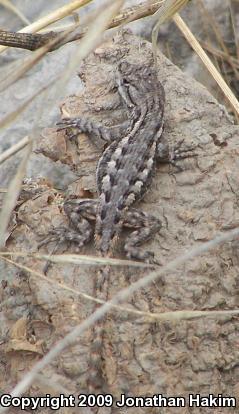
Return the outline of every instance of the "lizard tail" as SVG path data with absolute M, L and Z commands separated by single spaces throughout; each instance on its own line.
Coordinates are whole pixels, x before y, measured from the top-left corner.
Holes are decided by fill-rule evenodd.
M 92 333 L 91 353 L 89 361 L 89 370 L 88 385 L 89 393 L 102 393 L 105 387 L 104 370 L 104 343 L 105 319 L 100 319 L 94 326 Z M 106 301 L 108 298 L 108 286 L 109 270 L 109 266 L 108 266 L 96 273 L 95 289 L 94 296 L 98 299 Z M 94 311 L 100 306 L 100 304 L 96 304 Z
M 94 327 L 93 334 L 93 338 L 91 346 L 91 353 L 89 363 L 89 368 L 88 387 L 89 393 L 101 393 L 104 387 L 103 370 L 103 361 L 101 353 L 103 348 L 103 330 L 102 323 L 100 322 Z

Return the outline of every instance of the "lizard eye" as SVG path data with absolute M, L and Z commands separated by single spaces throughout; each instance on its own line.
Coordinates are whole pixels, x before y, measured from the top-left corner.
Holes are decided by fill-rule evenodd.
M 124 85 L 124 86 L 128 87 L 130 84 L 128 80 L 124 78 L 123 77 L 122 81 Z
M 122 73 L 126 72 L 129 68 L 128 62 L 124 61 L 122 62 L 120 62 L 118 66 L 118 70 Z

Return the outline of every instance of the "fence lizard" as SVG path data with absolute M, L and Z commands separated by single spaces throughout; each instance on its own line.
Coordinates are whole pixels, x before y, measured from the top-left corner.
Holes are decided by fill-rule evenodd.
M 159 219 L 136 209 L 130 208 L 132 204 L 142 198 L 150 184 L 156 160 L 164 160 L 169 157 L 168 148 L 164 146 L 161 138 L 163 127 L 165 96 L 163 87 L 158 79 L 156 69 L 152 61 L 147 65 L 137 64 L 124 60 L 118 64 L 117 77 L 117 88 L 123 102 L 129 110 L 129 125 L 123 134 L 121 129 L 106 127 L 102 126 L 90 119 L 82 118 L 75 118 L 64 120 L 58 124 L 60 130 L 65 129 L 73 136 L 80 132 L 85 132 L 91 137 L 105 141 L 108 145 L 104 151 L 98 163 L 96 174 L 97 188 L 99 197 L 95 200 L 89 199 L 70 199 L 64 203 L 64 210 L 70 222 L 70 227 L 63 232 L 59 229 L 55 231 L 55 237 L 75 243 L 80 247 L 89 241 L 94 233 L 90 221 L 96 220 L 95 235 L 96 247 L 102 256 L 109 256 L 112 252 L 112 248 L 120 233 L 123 226 L 135 229 L 126 239 L 124 249 L 128 258 L 139 260 L 150 261 L 153 256 L 151 252 L 144 251 L 137 246 L 152 237 L 162 227 Z M 89 391 L 102 390 L 103 379 L 101 373 L 103 334 L 102 321 L 94 327 L 92 350 L 92 359 L 90 365 Z M 104 300 L 108 300 L 109 268 L 107 267 L 98 273 L 95 283 L 95 296 Z M 176 151 L 171 159 L 177 158 Z

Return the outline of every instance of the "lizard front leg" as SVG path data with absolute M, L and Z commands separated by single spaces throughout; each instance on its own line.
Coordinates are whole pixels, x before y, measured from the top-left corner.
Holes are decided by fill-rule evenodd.
M 184 139 L 182 139 L 176 143 L 171 149 L 167 141 L 164 137 L 163 135 L 162 135 L 157 145 L 156 150 L 156 159 L 158 162 L 165 163 L 169 163 L 173 165 L 176 165 L 178 161 L 183 159 L 197 156 L 197 154 L 195 150 L 195 145 L 190 146 L 185 148 L 183 147 Z
M 124 249 L 128 258 L 146 261 L 149 261 L 154 255 L 152 252 L 141 249 L 138 246 L 144 242 L 152 238 L 154 234 L 160 230 L 162 226 L 161 221 L 152 215 L 146 213 L 132 208 L 126 212 L 123 223 L 124 227 L 132 228 L 136 229 L 126 238 L 125 242 Z
M 126 134 L 128 129 L 130 126 L 130 121 L 126 121 L 121 124 L 112 126 L 106 126 L 92 119 L 82 117 L 76 118 L 66 119 L 62 121 L 57 123 L 58 127 L 58 130 L 68 130 L 72 129 L 73 130 L 69 135 L 70 138 L 74 138 L 80 133 L 86 133 L 92 139 L 93 143 L 97 146 L 99 141 L 110 143 L 116 140 L 116 141 L 122 138 Z

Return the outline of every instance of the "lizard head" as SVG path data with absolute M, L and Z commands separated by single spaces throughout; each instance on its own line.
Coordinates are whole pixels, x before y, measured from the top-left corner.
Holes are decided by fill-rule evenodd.
M 139 99 L 151 92 L 156 88 L 158 83 L 157 74 L 154 65 L 145 65 L 133 63 L 127 61 L 123 61 L 119 63 L 118 68 L 117 80 L 119 92 L 122 97 L 126 102 L 128 106 L 133 106 L 137 105 Z M 130 100 L 133 105 L 129 104 Z

